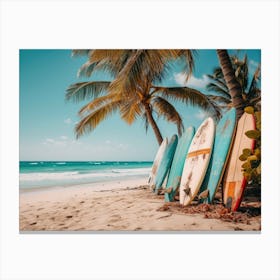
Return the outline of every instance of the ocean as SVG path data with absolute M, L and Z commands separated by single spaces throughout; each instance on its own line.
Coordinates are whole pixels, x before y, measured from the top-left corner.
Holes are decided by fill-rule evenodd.
M 111 162 L 107 161 L 82 161 L 84 162 L 73 161 L 20 161 L 20 166 L 19 185 L 20 189 L 27 189 L 49 187 L 56 187 L 58 186 L 65 187 L 73 185 L 78 185 L 91 183 L 104 182 L 128 179 L 134 179 L 148 177 L 151 170 L 152 162 L 141 162 L 137 161 L 131 162 L 115 161 Z

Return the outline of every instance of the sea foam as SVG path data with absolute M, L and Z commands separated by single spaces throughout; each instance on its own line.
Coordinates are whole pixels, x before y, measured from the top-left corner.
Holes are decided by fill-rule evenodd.
M 61 161 L 55 162 L 51 161 L 47 162 L 33 161 L 28 162 L 20 162 L 19 186 L 24 189 L 29 188 L 60 186 L 76 185 L 81 184 L 108 181 L 112 181 L 125 179 L 126 177 L 130 179 L 148 176 L 150 172 L 152 163 L 148 162 L 105 162 L 99 161 L 77 162 L 69 162 Z
M 52 180 L 56 181 L 61 180 L 77 180 L 95 178 L 108 178 L 112 177 L 113 178 L 127 176 L 148 175 L 151 169 L 149 168 L 135 168 L 133 169 L 120 169 L 108 170 L 106 171 L 102 170 L 102 172 L 91 172 L 87 173 L 73 172 L 43 172 L 25 173 L 21 173 L 20 176 L 20 180 L 21 182 L 25 182 L 30 181 L 30 182 L 41 181 Z

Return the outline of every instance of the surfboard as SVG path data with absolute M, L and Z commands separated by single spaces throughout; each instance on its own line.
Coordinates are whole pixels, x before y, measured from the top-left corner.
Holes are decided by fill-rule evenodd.
M 165 197 L 165 201 L 169 202 L 170 201 L 174 201 L 174 197 L 180 185 L 181 179 L 182 174 L 186 156 L 192 139 L 193 139 L 194 134 L 195 130 L 192 126 L 186 130 L 180 138 L 179 138 L 177 147 L 174 156 L 169 174 L 167 179 Z
M 189 204 L 195 197 L 198 193 L 200 187 L 204 178 L 209 162 L 211 155 L 213 144 L 214 139 L 215 127 L 214 120 L 209 117 L 201 124 L 194 136 L 187 154 L 184 166 L 183 171 L 182 177 L 180 185 L 180 204 L 185 206 Z
M 148 183 L 150 187 L 155 184 L 155 179 L 157 172 L 159 166 L 162 159 L 163 155 L 168 143 L 168 139 L 166 138 L 164 138 L 164 139 L 159 147 L 154 160 L 152 167 L 151 172 L 148 179 Z
M 168 144 L 164 152 L 163 157 L 161 161 L 156 175 L 155 182 L 153 188 L 156 194 L 158 194 L 160 189 L 161 189 L 164 181 L 172 163 L 172 162 L 176 148 L 178 141 L 178 137 L 177 135 L 173 135 L 168 143 Z
M 208 203 L 212 203 L 216 193 L 218 186 L 220 185 L 227 161 L 229 157 L 230 149 L 232 145 L 236 128 L 236 111 L 234 107 L 224 114 L 218 123 L 216 127 L 214 143 L 213 147 L 212 154 L 208 168 L 204 179 L 199 192 L 201 193 L 207 190 L 207 194 L 203 200 L 203 202 Z
M 232 151 L 227 168 L 227 171 L 225 176 L 223 186 L 224 184 L 223 196 L 224 204 L 233 211 L 235 211 L 239 208 L 242 198 L 247 182 L 242 173 L 242 168 L 241 166 L 243 163 L 239 158 L 245 148 L 249 149 L 253 149 L 255 141 L 252 139 L 248 138 L 245 134 L 246 131 L 255 129 L 255 121 L 254 116 L 250 114 L 244 113 L 238 122 L 236 134 L 232 149 Z

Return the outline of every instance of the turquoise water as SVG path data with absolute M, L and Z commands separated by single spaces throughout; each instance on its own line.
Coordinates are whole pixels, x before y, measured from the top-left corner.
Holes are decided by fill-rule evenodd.
M 19 185 L 21 189 L 36 188 L 44 187 L 77 185 L 89 183 L 93 183 L 105 181 L 112 181 L 124 179 L 131 179 L 148 177 L 153 162 L 119 162 L 97 161 L 78 162 L 60 161 L 61 162 L 53 161 L 20 161 L 20 176 Z

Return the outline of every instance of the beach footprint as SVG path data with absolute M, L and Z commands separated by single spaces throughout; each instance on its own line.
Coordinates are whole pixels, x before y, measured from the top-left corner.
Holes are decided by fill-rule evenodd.
M 120 221 L 122 218 L 119 214 L 114 214 L 116 215 L 112 215 L 109 220 L 109 223 L 112 223 Z

